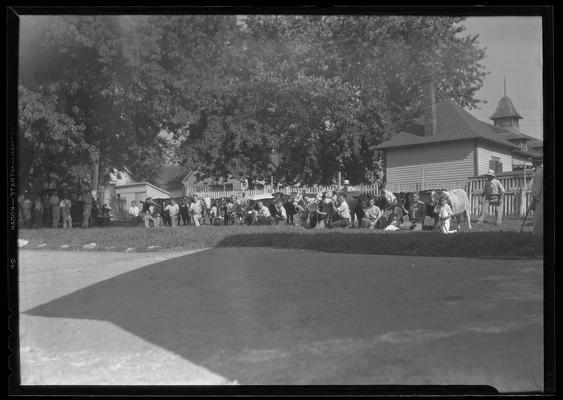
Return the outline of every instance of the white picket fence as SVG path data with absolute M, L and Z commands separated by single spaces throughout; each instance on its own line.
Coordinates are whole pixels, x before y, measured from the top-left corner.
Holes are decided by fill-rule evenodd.
M 463 180 L 426 181 L 422 183 L 403 184 L 395 185 L 389 184 L 385 188 L 394 193 L 411 193 L 426 190 L 449 190 L 459 188 L 465 190 L 468 194 L 471 205 L 472 215 L 479 214 L 482 200 L 482 192 L 486 179 L 482 177 L 473 177 Z M 531 174 L 526 177 L 526 183 L 523 176 L 514 175 L 508 176 L 498 176 L 499 181 L 506 189 L 503 206 L 503 216 L 524 216 L 531 203 L 531 188 L 532 178 Z M 338 189 L 338 185 L 329 185 L 327 186 L 296 187 L 274 188 L 270 186 L 260 190 L 234 191 L 190 191 L 188 195 L 196 194 L 200 197 L 215 199 L 234 196 L 240 197 L 244 196 L 248 197 L 252 196 L 269 195 L 276 193 L 291 194 L 305 189 L 306 193 L 316 194 Z M 379 185 L 373 185 L 354 185 L 352 190 L 371 194 L 380 195 Z M 491 206 L 488 211 L 489 216 L 494 214 L 494 210 Z
M 291 193 L 301 192 L 304 188 L 306 193 L 313 193 L 311 194 L 323 193 L 330 190 L 337 190 L 339 185 L 330 185 L 328 186 L 297 187 L 273 188 L 269 187 L 264 189 L 254 190 L 248 190 L 244 191 L 240 190 L 236 191 L 191 191 L 187 194 L 190 196 L 196 194 L 200 197 L 214 199 L 235 196 L 240 197 L 245 196 L 245 197 L 274 194 L 279 193 L 290 195 Z M 379 195 L 379 185 L 354 185 L 351 190 L 367 193 Z

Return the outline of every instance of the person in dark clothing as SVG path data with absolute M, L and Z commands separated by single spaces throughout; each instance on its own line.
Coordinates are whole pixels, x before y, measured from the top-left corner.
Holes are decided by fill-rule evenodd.
M 52 223 L 51 208 L 49 199 L 49 195 L 48 193 L 44 193 L 42 197 L 43 211 L 43 226 L 49 227 Z
M 160 213 L 162 224 L 162 226 L 170 226 L 172 225 L 170 215 L 166 208 L 168 201 L 162 200 L 157 200 L 157 203 L 160 207 Z
M 181 203 L 179 212 L 181 220 L 183 225 L 188 225 L 190 222 L 190 212 L 189 203 L 187 197 L 185 197 Z
M 91 213 L 90 211 L 92 222 L 92 226 L 95 226 L 96 224 L 97 218 L 100 212 L 100 208 L 97 201 L 93 201 L 92 204 Z M 83 214 L 84 216 L 84 211 Z

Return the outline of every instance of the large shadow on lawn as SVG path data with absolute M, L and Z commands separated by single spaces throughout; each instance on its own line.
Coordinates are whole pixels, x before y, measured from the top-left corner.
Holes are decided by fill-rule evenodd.
M 25 312 L 30 315 L 37 316 L 109 321 L 136 335 L 229 379 L 238 379 L 241 384 L 271 384 L 320 383 L 366 383 L 371 373 L 368 367 L 346 370 L 337 357 L 358 357 L 358 352 L 347 355 L 348 347 L 355 341 L 371 341 L 375 336 L 415 330 L 450 331 L 464 321 L 509 320 L 526 312 L 536 312 L 537 299 L 499 316 L 494 310 L 489 312 L 461 305 L 453 308 L 446 303 L 452 299 L 484 298 L 497 290 L 498 280 L 484 281 L 474 278 L 474 274 L 488 273 L 488 265 L 484 261 L 468 269 L 457 269 L 455 261 L 436 269 L 413 269 L 406 265 L 379 265 L 372 269 L 374 259 L 358 255 L 353 262 L 347 254 L 320 255 L 312 252 L 290 252 L 271 249 L 242 249 L 218 248 L 159 262 L 100 282 Z M 329 356 L 341 340 L 345 340 L 343 353 L 333 357 L 329 365 L 322 357 Z M 514 274 L 513 267 L 495 269 L 495 275 Z M 452 288 L 452 282 L 464 281 L 463 286 Z M 392 347 L 387 357 L 394 358 Z M 398 341 L 410 341 L 402 335 Z M 382 343 L 384 353 L 389 343 Z
M 225 237 L 219 242 L 217 247 L 267 247 L 285 249 L 293 249 L 312 250 L 335 253 L 423 256 L 432 257 L 501 258 L 543 258 L 543 239 L 534 236 L 529 232 L 520 233 L 514 232 L 459 232 L 455 234 L 445 235 L 439 232 L 420 231 L 416 232 L 403 231 L 395 232 L 367 232 L 363 230 L 342 230 L 338 231 L 322 230 L 311 230 L 300 233 L 244 233 Z

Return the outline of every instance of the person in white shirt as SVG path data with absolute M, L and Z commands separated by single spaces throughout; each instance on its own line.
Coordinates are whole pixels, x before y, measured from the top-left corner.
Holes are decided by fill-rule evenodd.
M 377 223 L 380 219 L 383 214 L 382 213 L 380 209 L 376 204 L 375 206 L 375 198 L 374 200 L 373 198 L 369 200 L 369 206 L 366 212 L 366 216 L 369 223 L 369 228 L 371 229 L 375 229 Z
M 449 234 L 457 232 L 457 230 L 450 230 L 451 217 L 453 216 L 453 212 L 445 197 L 442 197 L 440 201 L 440 210 L 439 215 L 441 223 L 441 231 L 445 234 Z
M 140 208 L 136 205 L 136 201 L 134 199 L 132 202 L 131 200 L 131 205 L 129 209 L 128 210 L 128 214 L 131 219 L 137 219 L 141 213 L 141 212 Z
M 277 213 L 276 218 L 276 223 L 280 224 L 278 223 L 281 221 L 287 222 L 287 213 L 284 206 L 282 201 L 279 201 L 276 206 Z
M 477 223 L 483 223 L 484 221 L 490 205 L 494 206 L 496 225 L 501 225 L 502 221 L 502 206 L 505 190 L 502 184 L 496 177 L 495 172 L 490 168 L 485 174 L 486 180 L 482 194 L 483 198 L 481 206 L 481 211 Z
M 271 214 L 269 208 L 264 205 L 262 201 L 259 201 L 257 205 L 258 206 L 258 210 L 257 210 L 255 215 L 256 217 L 255 221 L 259 224 L 271 224 L 272 220 Z
M 63 227 L 64 228 L 72 228 L 72 222 L 71 211 L 72 203 L 67 193 L 65 193 L 63 199 L 60 203 L 60 208 L 62 213 Z
M 350 223 L 350 217 L 351 219 L 350 213 L 349 206 L 345 199 L 343 195 L 338 195 L 335 201 L 336 210 L 337 214 L 332 217 L 332 221 L 328 227 L 338 226 L 345 227 L 349 227 Z
M 174 199 L 172 199 L 170 204 L 165 207 L 165 208 L 169 213 L 169 214 L 171 221 L 172 227 L 176 227 L 178 224 L 179 205 L 177 203 Z
M 223 223 L 223 217 L 224 216 L 220 215 L 219 208 L 217 204 L 216 200 L 212 200 L 211 203 L 211 207 L 209 213 L 210 223 L 213 225 L 222 225 Z
M 529 209 L 533 210 L 533 234 L 539 236 L 543 235 L 543 168 L 541 159 L 534 159 L 533 162 L 535 169 L 532 186 L 532 203 Z
M 201 202 L 199 199 L 197 194 L 196 193 L 193 197 L 194 202 L 190 205 L 190 209 L 194 223 L 195 226 L 199 226 L 202 221 L 202 212 L 203 210 Z
M 349 180 L 348 181 L 347 179 L 343 181 L 343 186 L 341 190 L 341 191 L 345 193 L 354 191 L 358 190 L 353 186 L 351 186 Z

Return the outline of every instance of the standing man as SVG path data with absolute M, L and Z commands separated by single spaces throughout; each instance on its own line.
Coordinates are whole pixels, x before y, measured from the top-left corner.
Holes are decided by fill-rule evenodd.
M 32 227 L 32 206 L 33 204 L 28 195 L 27 194 L 24 198 L 22 205 L 23 211 L 24 222 L 24 226 L 30 228 Z
M 184 198 L 181 205 L 179 210 L 182 222 L 184 226 L 189 224 L 190 217 L 190 213 L 188 199 L 189 198 L 185 197 Z
M 41 228 L 43 227 L 43 218 L 44 209 L 42 200 L 40 195 L 38 194 L 36 198 L 35 197 L 34 208 L 34 226 Z
M 89 221 L 92 210 L 92 204 L 94 200 L 94 198 L 92 194 L 89 190 L 84 190 L 82 198 L 83 206 L 83 211 L 82 228 L 88 228 L 89 226 Z
M 171 226 L 174 227 L 178 226 L 178 221 L 177 219 L 179 211 L 179 207 L 175 200 L 171 198 L 171 204 L 170 204 L 166 206 L 166 210 L 168 211 L 171 221 Z
M 63 228 L 65 228 L 63 229 L 72 228 L 72 222 L 71 211 L 72 203 L 68 195 L 68 191 L 63 194 L 63 199 L 60 204 L 61 212 L 62 210 Z
M 422 230 L 422 229 L 426 215 L 426 207 L 425 203 L 419 200 L 419 193 L 413 193 L 412 197 L 412 201 L 409 208 L 409 219 L 414 225 L 413 231 L 418 231 Z
M 50 201 L 50 197 L 48 192 L 44 193 L 42 198 L 43 210 L 43 224 L 44 226 L 48 226 L 53 223 L 52 222 L 52 217 Z
M 200 226 L 200 225 L 202 221 L 202 216 L 203 208 L 200 200 L 197 194 L 194 194 L 193 197 L 194 202 L 190 205 L 190 209 L 194 223 L 195 226 Z
M 496 225 L 502 225 L 502 204 L 505 190 L 492 169 L 489 169 L 485 174 L 487 181 L 485 184 L 482 194 L 484 197 L 481 207 L 481 211 L 477 223 L 483 223 L 485 218 L 486 213 L 490 205 L 493 205 L 495 209 Z
M 57 191 L 52 191 L 51 197 L 49 199 L 50 204 L 51 208 L 52 220 L 52 227 L 54 228 L 58 228 L 59 224 L 60 216 L 60 200 Z
M 543 236 L 543 167 L 541 159 L 534 159 L 533 162 L 535 169 L 532 186 L 532 202 L 529 208 L 534 211 L 533 218 L 533 234 L 539 236 Z

